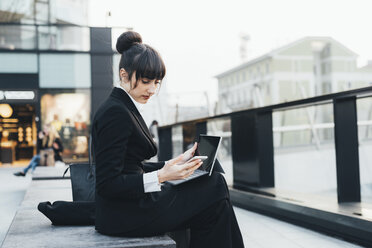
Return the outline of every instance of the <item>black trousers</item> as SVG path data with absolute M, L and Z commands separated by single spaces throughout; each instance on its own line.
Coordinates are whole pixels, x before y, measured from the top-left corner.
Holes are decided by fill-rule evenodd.
M 160 233 L 185 229 L 190 229 L 190 248 L 203 248 L 207 247 L 222 248 L 239 248 L 244 247 L 242 236 L 231 203 L 227 198 L 212 205 L 189 219 L 183 220 L 178 220 L 182 223 L 174 227 L 174 225 L 176 216 L 169 215 L 159 218 L 142 228 L 123 234 L 123 236 L 133 237 L 158 235 Z
M 217 173 L 212 175 L 212 177 L 196 179 L 196 181 L 178 185 L 179 194 L 183 196 L 174 201 L 172 205 L 168 207 L 169 211 L 143 226 L 137 229 L 121 234 L 124 236 L 132 237 L 153 236 L 165 233 L 179 230 L 190 229 L 190 248 L 206 247 L 223 248 L 237 248 L 244 247 L 242 236 L 237 221 L 232 205 L 230 201 L 229 192 L 225 179 L 221 174 Z M 194 194 L 198 197 L 189 197 Z

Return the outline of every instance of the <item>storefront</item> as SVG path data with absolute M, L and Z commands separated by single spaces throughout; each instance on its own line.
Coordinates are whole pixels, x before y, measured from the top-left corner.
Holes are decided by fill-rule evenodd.
M 67 162 L 82 160 L 86 160 L 88 156 L 88 140 L 89 136 L 91 107 L 89 89 L 51 89 L 46 90 L 12 90 L 0 91 L 0 164 L 23 164 L 31 159 L 37 152 L 37 133 L 44 124 L 50 124 L 58 133 L 64 147 L 63 158 Z M 35 100 L 40 98 L 39 102 Z
M 90 101 L 90 89 L 73 90 L 61 89 L 59 90 L 55 89 L 53 90 L 40 90 L 40 106 L 41 126 L 45 124 L 51 124 L 52 128 L 58 132 L 64 147 L 63 158 L 67 161 L 85 160 L 88 156 L 88 141 L 89 137 L 91 104 Z
M 37 106 L 36 97 L 37 96 L 36 91 L 30 90 L 0 90 L 0 160 L 1 164 L 14 164 L 27 162 L 36 152 L 36 135 L 37 131 L 36 122 L 36 110 Z

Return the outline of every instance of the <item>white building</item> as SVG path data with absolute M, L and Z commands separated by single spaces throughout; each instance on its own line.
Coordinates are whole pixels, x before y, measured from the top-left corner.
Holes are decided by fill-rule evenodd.
M 225 113 L 234 111 L 279 103 L 357 88 L 368 86 L 372 84 L 372 63 L 361 68 L 357 68 L 357 54 L 337 41 L 329 37 L 306 37 L 301 39 L 242 64 L 227 71 L 217 75 L 219 92 L 218 113 Z M 273 122 L 274 127 L 295 126 L 298 131 L 277 132 L 274 137 L 275 146 L 306 144 L 319 140 L 333 140 L 333 127 L 325 128 L 320 131 L 315 131 L 308 128 L 298 129 L 301 125 L 314 125 L 314 123 L 333 123 L 333 107 L 324 105 L 323 109 L 318 108 L 298 109 L 274 113 Z M 358 115 L 365 117 L 372 111 L 370 103 L 365 103 L 358 106 Z
M 216 76 L 218 80 L 219 98 L 219 112 L 223 113 L 282 102 L 356 88 L 367 86 L 372 82 L 372 69 L 370 65 L 362 68 L 357 68 L 356 61 L 358 55 L 337 41 L 329 37 L 306 37 L 301 39 L 231 69 Z

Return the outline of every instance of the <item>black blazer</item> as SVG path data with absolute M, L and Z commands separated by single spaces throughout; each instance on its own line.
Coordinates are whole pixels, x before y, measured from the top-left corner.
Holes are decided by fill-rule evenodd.
M 92 125 L 92 136 L 96 165 L 96 229 L 102 233 L 112 235 L 123 233 L 134 229 L 144 225 L 164 212 L 164 207 L 171 203 L 176 196 L 175 191 L 163 190 L 160 192 L 144 193 L 143 176 L 143 172 L 150 172 L 162 168 L 165 162 L 153 163 L 143 163 L 143 160 L 153 157 L 157 152 L 157 147 L 143 119 L 130 98 L 122 89 L 114 88 L 110 96 L 101 106 L 96 113 Z

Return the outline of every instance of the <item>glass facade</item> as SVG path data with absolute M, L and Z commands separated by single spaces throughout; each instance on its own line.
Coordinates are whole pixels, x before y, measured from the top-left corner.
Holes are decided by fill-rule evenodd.
M 40 88 L 89 88 L 91 85 L 91 78 L 90 55 L 88 54 L 40 54 Z
M 24 53 L 1 53 L 0 60 L 0 73 L 37 73 L 38 71 L 37 55 L 36 54 Z
M 39 50 L 57 50 L 80 51 L 90 51 L 90 32 L 89 28 L 84 27 L 66 26 L 38 26 L 38 32 Z
M 26 25 L 0 25 L 0 49 L 7 49 L 11 50 L 18 49 L 26 49 L 24 50 L 36 49 L 37 45 L 36 43 L 37 39 L 36 26 Z

